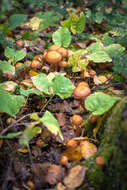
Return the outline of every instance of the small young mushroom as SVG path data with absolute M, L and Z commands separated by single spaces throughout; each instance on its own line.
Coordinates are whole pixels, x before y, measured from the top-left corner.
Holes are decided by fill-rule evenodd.
M 60 68 L 60 70 L 64 70 L 64 68 L 66 68 L 68 64 L 67 61 L 60 61 L 58 64 L 58 65 Z
M 15 66 L 16 69 L 23 66 L 23 63 L 21 62 L 17 62 Z
M 72 116 L 71 119 L 72 124 L 76 126 L 80 126 L 83 122 L 83 118 L 79 115 L 76 114 Z
M 90 77 L 94 77 L 96 75 L 96 71 L 95 71 L 91 69 L 89 72 Z
M 90 90 L 89 86 L 85 85 L 87 86 L 83 85 L 79 85 L 74 89 L 73 94 L 75 98 L 76 99 L 80 100 L 82 106 L 84 107 L 84 102 L 85 98 L 91 94 L 91 88 Z
M 56 69 L 58 62 L 60 62 L 62 58 L 61 54 L 56 51 L 48 51 L 45 57 L 46 63 L 47 61 L 50 65 L 51 64 L 53 72 L 54 71 L 56 71 Z
M 42 67 L 42 63 L 39 61 L 34 59 L 31 63 L 31 68 L 32 68 L 36 70 L 36 69 L 40 69 Z
M 90 89 L 88 86 L 81 85 L 79 86 L 78 86 L 74 89 L 73 94 L 76 99 L 81 99 L 81 100 L 86 98 L 87 96 L 91 94 L 91 90 Z
M 80 132 L 80 128 L 82 125 L 84 121 L 82 117 L 79 115 L 76 114 L 71 117 L 71 122 L 73 126 L 74 126 L 76 131 L 76 135 L 79 136 Z
M 96 164 L 100 166 L 101 166 L 105 165 L 105 161 L 106 162 L 102 156 L 97 156 L 95 160 Z

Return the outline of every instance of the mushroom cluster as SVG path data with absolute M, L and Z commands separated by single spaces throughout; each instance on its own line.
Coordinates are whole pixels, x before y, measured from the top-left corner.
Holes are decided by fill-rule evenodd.
M 55 45 L 50 46 L 44 54 L 45 61 L 51 65 L 52 71 L 57 71 L 58 66 L 61 69 L 65 69 L 63 68 L 67 67 L 67 61 L 69 57 L 73 52 L 64 48 L 59 46 L 60 45 L 53 44 Z

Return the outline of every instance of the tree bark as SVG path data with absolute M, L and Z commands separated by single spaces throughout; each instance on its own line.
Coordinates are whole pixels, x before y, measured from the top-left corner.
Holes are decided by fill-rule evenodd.
M 104 131 L 102 135 L 101 133 L 101 139 L 102 139 L 96 155 L 85 161 L 85 165 L 90 169 L 87 172 L 87 178 L 90 184 L 96 188 L 98 190 L 127 190 L 127 97 L 125 97 L 114 107 L 110 116 L 107 120 L 104 126 Z M 106 164 L 103 167 L 98 165 L 95 163 L 95 159 L 97 156 L 101 156 L 106 160 Z

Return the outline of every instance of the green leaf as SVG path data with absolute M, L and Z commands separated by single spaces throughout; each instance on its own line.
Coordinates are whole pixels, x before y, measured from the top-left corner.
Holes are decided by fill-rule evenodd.
M 125 50 L 125 48 L 119 44 L 112 44 L 106 47 L 105 48 L 106 52 L 108 53 L 111 58 L 113 58 L 117 57 L 121 55 L 122 56 Z
M 30 117 L 32 120 L 35 120 L 40 122 L 40 119 L 38 115 L 36 114 L 38 113 L 32 113 Z
M 71 96 L 74 88 L 74 86 L 70 80 L 64 76 L 59 74 L 59 75 L 56 76 L 53 80 L 53 90 L 54 94 L 55 94 L 61 97 L 62 99 L 67 98 Z
M 0 70 L 4 73 L 10 73 L 14 74 L 15 72 L 15 67 L 10 64 L 10 63 L 6 61 L 1 61 L 0 59 Z
M 25 96 L 28 97 L 29 97 L 30 94 L 35 94 L 41 96 L 42 96 L 42 94 L 39 90 L 35 89 L 26 89 L 26 90 L 22 88 L 20 88 L 20 94 Z
M 15 133 L 9 133 L 5 136 L 0 136 L 0 138 L 5 139 L 12 139 L 22 134 L 22 132 L 17 132 Z
M 95 16 L 95 20 L 99 25 L 101 23 L 104 17 L 103 16 L 103 12 L 100 11 L 96 13 Z
M 58 14 L 56 13 L 58 12 L 52 11 L 48 11 L 46 12 L 39 12 L 35 15 L 36 16 L 32 18 L 28 24 L 27 22 L 27 26 L 28 26 L 35 30 L 43 30 L 49 27 L 50 25 L 50 27 L 54 27 L 56 26 L 56 22 L 60 19 L 60 15 Z M 35 21 L 36 18 L 36 23 Z
M 89 53 L 93 53 L 97 51 L 105 51 L 105 49 L 102 43 L 98 42 L 94 43 L 91 44 L 93 45 L 89 45 L 91 46 L 87 48 L 87 50 Z
M 50 91 L 52 86 L 52 82 L 48 80 L 47 75 L 43 73 L 40 74 L 36 76 L 32 77 L 33 84 L 34 84 L 36 88 L 42 92 L 46 93 L 44 94 L 49 94 L 50 96 L 51 92 L 52 91 Z
M 95 93 L 88 96 L 85 101 L 85 108 L 90 111 L 91 111 L 93 115 L 101 115 L 105 113 L 106 112 L 111 109 L 114 104 L 122 98 L 119 97 L 111 96 L 101 92 L 95 92 Z
M 68 28 L 70 31 L 71 25 L 71 19 L 67 19 L 67 20 L 61 22 L 61 25 L 64 27 Z
M 9 58 L 11 62 L 14 62 L 14 64 L 19 61 L 23 59 L 26 55 L 26 52 L 23 50 L 18 50 L 16 51 L 15 49 L 7 47 L 5 50 L 5 56 Z
M 10 16 L 7 22 L 7 26 L 12 30 L 21 25 L 21 22 L 22 24 L 25 20 L 26 22 L 27 16 L 23 14 L 14 14 Z
M 86 50 L 78 50 L 72 54 L 69 58 L 68 62 L 68 66 L 71 66 L 72 67 L 72 71 L 74 72 L 78 72 L 83 70 L 87 67 L 88 63 L 88 60 L 85 55 L 87 53 Z
M 73 34 L 79 33 L 79 34 L 83 32 L 85 27 L 86 22 L 86 18 L 83 12 L 79 15 L 81 16 L 79 16 L 75 13 L 72 13 L 69 18 L 69 19 L 66 20 L 61 22 L 61 24 L 62 26 L 67 28 L 72 31 Z
M 15 49 L 7 47 L 6 46 L 5 52 L 6 53 L 4 53 L 6 57 L 10 59 L 14 57 L 15 53 Z
M 16 95 L 12 95 L 6 91 L 0 88 L 0 111 L 7 113 L 12 116 L 15 116 L 19 111 L 19 110 L 24 104 L 25 103 L 24 98 L 23 96 Z
M 56 136 L 59 135 L 62 141 L 63 140 L 64 140 L 62 133 L 59 126 L 58 122 L 52 114 L 48 111 L 47 110 L 41 119 L 42 123 L 46 126 L 48 130 Z
M 68 47 L 70 45 L 71 41 L 71 35 L 70 31 L 66 28 L 63 27 L 54 32 L 52 38 L 54 43 L 63 47 Z
M 72 14 L 71 21 L 71 30 L 73 34 L 79 33 L 79 34 L 83 32 L 85 27 L 86 19 L 84 14 L 83 11 L 80 15 L 80 17 L 79 17 L 74 13 Z
M 88 59 L 95 62 L 95 63 L 106 62 L 111 62 L 112 60 L 106 52 L 102 50 L 98 51 L 97 51 L 87 56 Z
M 32 124 L 25 129 L 19 141 L 19 144 L 22 146 L 29 146 L 29 142 L 35 135 L 40 134 L 42 130 L 41 131 L 41 127 L 35 127 L 37 123 L 34 123 Z
M 15 53 L 14 60 L 14 64 L 19 61 L 23 59 L 24 59 L 25 55 L 26 57 L 26 52 L 23 50 L 17 50 Z

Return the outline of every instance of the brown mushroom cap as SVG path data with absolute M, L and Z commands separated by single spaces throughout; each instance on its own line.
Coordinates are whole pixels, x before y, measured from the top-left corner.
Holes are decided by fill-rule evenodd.
M 59 47 L 60 49 L 60 46 L 56 44 L 53 45 L 48 48 L 48 51 L 56 51 Z
M 87 96 L 91 94 L 91 91 L 89 87 L 81 85 L 82 86 L 78 86 L 74 89 L 73 94 L 76 99 L 83 99 L 87 97 Z
M 77 127 L 83 123 L 83 118 L 79 115 L 75 115 L 71 117 L 71 121 L 73 125 L 77 126 Z
M 96 71 L 95 71 L 91 69 L 89 72 L 90 76 L 93 77 L 96 75 Z
M 81 86 L 89 87 L 88 83 L 84 82 L 80 82 L 79 84 L 78 82 L 78 87 Z
M 65 48 L 61 47 L 57 49 L 57 53 L 58 51 L 62 56 L 63 57 L 67 57 L 68 53 L 68 52 Z
M 31 68 L 36 69 L 37 69 L 41 68 L 42 64 L 41 62 L 37 60 L 33 60 L 31 64 Z
M 59 67 L 63 68 L 67 67 L 67 62 L 65 61 L 61 61 L 58 63 Z
M 61 54 L 56 51 L 51 51 L 47 52 L 47 53 L 45 57 L 46 61 L 51 64 L 55 64 L 61 61 L 62 57 Z
M 17 62 L 15 66 L 16 69 L 24 65 L 23 64 L 22 62 L 21 62 Z
M 97 156 L 99 157 L 96 157 L 95 161 L 97 165 L 103 166 L 105 163 L 106 162 L 102 156 Z

